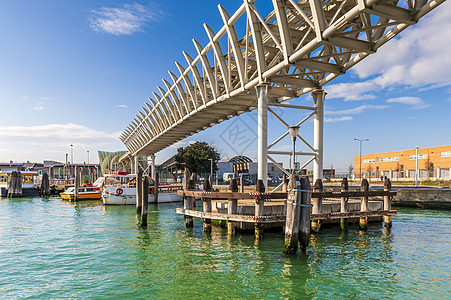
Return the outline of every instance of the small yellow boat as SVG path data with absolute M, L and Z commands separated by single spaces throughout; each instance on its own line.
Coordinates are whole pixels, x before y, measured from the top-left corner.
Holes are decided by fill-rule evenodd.
M 79 187 L 78 192 L 78 201 L 83 200 L 101 200 L 101 189 L 98 187 Z M 70 201 L 75 201 L 75 187 L 68 187 L 64 192 L 60 193 L 60 195 L 63 200 Z

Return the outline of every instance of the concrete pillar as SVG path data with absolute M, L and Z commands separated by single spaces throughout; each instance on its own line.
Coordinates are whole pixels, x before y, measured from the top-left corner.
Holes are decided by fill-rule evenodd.
M 324 116 L 324 101 L 326 93 L 322 90 L 317 90 L 311 93 L 315 104 L 316 111 L 314 121 L 314 148 L 316 153 L 316 157 L 314 161 L 314 183 L 318 179 L 323 179 L 323 138 Z
M 262 181 L 265 186 L 265 190 L 267 187 L 267 158 L 268 136 L 268 95 L 269 83 L 263 83 L 256 86 L 257 95 L 258 99 L 258 166 L 257 179 Z

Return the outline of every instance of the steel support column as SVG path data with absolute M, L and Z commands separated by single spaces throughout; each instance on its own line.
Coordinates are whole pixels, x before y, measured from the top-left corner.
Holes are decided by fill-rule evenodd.
M 150 156 L 151 160 L 151 177 L 154 181 L 155 179 L 156 168 L 155 161 L 155 155 L 153 154 Z
M 314 178 L 313 182 L 316 182 L 317 179 L 323 179 L 323 139 L 324 117 L 324 101 L 326 93 L 322 90 L 317 90 L 311 93 L 315 104 L 316 111 L 314 117 L 314 147 L 316 154 L 314 162 Z
M 139 166 L 139 158 L 136 154 L 136 156 L 134 156 L 134 163 L 132 169 L 132 174 L 137 174 Z
M 268 95 L 269 83 L 262 83 L 258 85 L 257 84 L 256 88 L 258 100 L 258 171 L 258 175 L 257 179 L 262 180 L 267 189 L 267 163 L 268 149 L 267 151 L 268 143 Z

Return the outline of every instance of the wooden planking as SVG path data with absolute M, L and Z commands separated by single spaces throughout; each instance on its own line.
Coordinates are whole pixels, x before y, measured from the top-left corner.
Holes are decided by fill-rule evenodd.
M 222 220 L 242 222 L 255 223 L 281 223 L 285 222 L 285 215 L 273 216 L 266 216 L 258 218 L 254 216 L 250 216 L 233 214 L 209 213 L 205 213 L 200 211 L 190 210 L 179 208 L 176 209 L 177 214 L 184 214 L 185 216 L 189 216 L 207 219 L 211 219 Z
M 389 216 L 397 214 L 396 210 L 380 210 L 378 211 L 355 211 L 343 213 L 341 212 L 323 213 L 317 214 L 313 214 L 310 216 L 311 220 L 327 220 L 331 219 L 350 218 L 370 217 L 385 216 Z
M 206 194 L 201 191 L 186 191 L 180 190 L 177 194 L 181 196 L 200 197 L 207 197 L 214 199 L 286 199 L 288 193 L 270 193 L 259 195 L 251 193 L 227 192 L 214 192 Z M 384 196 L 396 196 L 396 191 L 371 190 L 369 191 L 346 191 L 348 192 L 340 191 L 334 191 L 312 192 L 311 198 L 330 198 L 353 197 L 357 197 Z

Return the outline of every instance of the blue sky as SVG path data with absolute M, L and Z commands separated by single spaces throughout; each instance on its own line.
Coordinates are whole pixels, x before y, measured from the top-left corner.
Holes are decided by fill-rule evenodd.
M 231 14 L 239 7 L 242 1 L 97 1 L 17 0 L 0 2 L 0 71 L 0 161 L 40 161 L 47 159 L 63 161 L 73 143 L 74 162 L 86 162 L 89 150 L 91 163 L 97 161 L 97 150 L 115 151 L 125 149 L 118 136 L 158 85 L 162 86 L 162 78 L 169 79 L 168 70 L 178 74 L 174 61 L 187 65 L 181 51 L 186 51 L 194 57 L 193 37 L 205 46 L 208 39 L 201 24 L 206 23 L 216 32 L 223 25 L 217 7 L 218 2 Z M 339 170 L 345 171 L 358 153 L 358 144 L 353 138 L 370 138 L 364 145 L 364 153 L 392 151 L 412 148 L 417 145 L 423 147 L 451 144 L 450 124 L 451 100 L 451 5 L 445 2 L 435 10 L 344 75 L 326 85 L 325 168 L 332 164 Z M 256 159 L 256 112 L 251 112 L 201 132 L 157 154 L 157 162 L 161 162 L 174 153 L 177 146 L 186 146 L 190 141 L 201 140 L 213 144 L 224 157 L 243 154 Z M 295 123 L 305 116 L 301 112 L 292 110 L 279 111 L 287 119 Z M 271 119 L 270 141 L 283 133 L 283 128 L 277 120 Z M 247 137 L 244 141 L 230 140 L 230 130 L 247 130 Z M 312 122 L 307 122 L 301 129 L 301 134 L 309 140 L 312 136 Z M 271 10 L 271 1 L 257 1 L 257 7 L 263 11 Z M 292 102 L 312 103 L 311 97 L 306 95 Z M 278 149 L 288 149 L 291 142 L 287 139 L 278 145 Z M 277 157 L 277 161 L 288 162 L 283 158 Z

